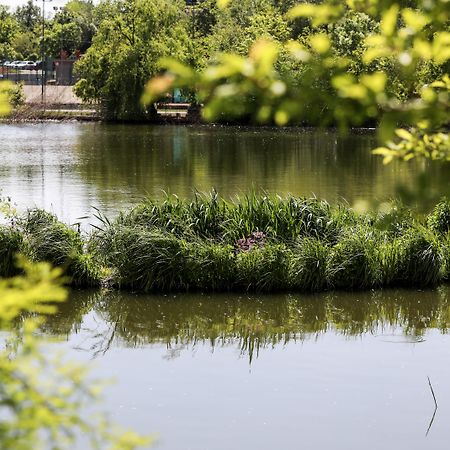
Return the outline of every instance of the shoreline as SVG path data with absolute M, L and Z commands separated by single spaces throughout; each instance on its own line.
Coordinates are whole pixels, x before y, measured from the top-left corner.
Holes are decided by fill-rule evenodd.
M 339 128 L 332 126 L 323 127 L 319 126 L 298 124 L 294 125 L 281 127 L 276 125 L 268 125 L 228 123 L 221 122 L 217 123 L 198 120 L 191 120 L 184 117 L 178 118 L 161 116 L 158 120 L 138 121 L 113 120 L 104 118 L 99 112 L 93 109 L 79 110 L 75 109 L 53 108 L 46 109 L 45 111 L 39 110 L 33 108 L 22 111 L 15 111 L 8 117 L 4 117 L 0 118 L 0 124 L 44 123 L 54 123 L 77 122 L 81 123 L 92 122 L 113 125 L 146 126 L 150 125 L 167 126 L 197 126 L 209 128 L 213 128 L 255 130 L 269 130 L 282 132 L 286 130 L 293 130 L 312 131 L 319 130 L 333 132 L 339 132 Z M 356 127 L 350 128 L 346 131 L 351 134 L 366 133 L 375 133 L 378 127 L 368 126 Z

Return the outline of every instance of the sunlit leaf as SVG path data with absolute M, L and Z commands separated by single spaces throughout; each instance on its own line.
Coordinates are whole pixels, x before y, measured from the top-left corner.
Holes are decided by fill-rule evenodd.
M 430 22 L 430 18 L 425 13 L 421 12 L 415 11 L 409 8 L 407 8 L 402 10 L 401 14 L 402 14 L 403 19 L 408 27 L 417 32 L 421 30 Z
M 382 18 L 380 25 L 380 29 L 382 34 L 389 37 L 392 36 L 396 27 L 399 10 L 399 5 L 395 3 L 387 10 L 383 13 Z
M 322 33 L 318 34 L 315 34 L 310 37 L 310 44 L 311 46 L 317 53 L 322 54 L 327 53 L 331 46 L 331 42 L 329 38 L 326 34 Z
M 396 129 L 395 131 L 396 135 L 402 139 L 407 140 L 411 140 L 413 137 L 411 133 L 404 129 Z
M 146 85 L 144 91 L 142 98 L 142 103 L 147 105 L 152 103 L 170 91 L 174 85 L 175 77 L 170 74 L 165 74 L 151 79 Z

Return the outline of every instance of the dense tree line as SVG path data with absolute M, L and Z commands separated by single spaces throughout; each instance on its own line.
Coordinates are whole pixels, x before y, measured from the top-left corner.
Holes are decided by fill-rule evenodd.
M 48 55 L 58 57 L 62 52 L 67 56 L 83 54 L 77 68 L 80 79 L 75 92 L 86 101 L 100 102 L 110 117 L 120 119 L 140 119 L 151 116 L 154 112 L 152 107 L 144 107 L 140 101 L 146 81 L 164 70 L 161 58 L 172 57 L 199 72 L 217 61 L 220 53 L 246 56 L 255 42 L 262 39 L 283 47 L 276 59 L 275 67 L 283 79 L 288 78 L 293 86 L 309 86 L 309 101 L 308 120 L 315 124 L 323 117 L 333 76 L 340 70 L 336 61 L 345 63 L 345 71 L 355 77 L 380 71 L 387 75 L 386 90 L 393 98 L 403 101 L 413 98 L 424 84 L 433 82 L 449 71 L 447 59 L 426 58 L 410 69 L 415 72 L 413 77 L 404 77 L 405 65 L 392 57 L 375 58 L 369 64 L 364 59 L 367 49 L 367 37 L 379 34 L 382 17 L 370 6 L 381 2 L 365 2 L 363 7 L 351 7 L 359 1 L 348 1 L 339 6 L 339 17 L 330 13 L 326 20 L 311 19 L 307 14 L 289 14 L 297 3 L 292 0 L 231 0 L 224 9 L 216 0 L 193 1 L 175 0 L 103 0 L 95 6 L 91 0 L 71 0 L 50 19 L 46 19 L 44 46 Z M 0 59 L 38 59 L 41 49 L 41 10 L 31 1 L 11 13 L 3 6 L 0 10 Z M 302 51 L 311 49 L 320 54 L 322 45 L 327 47 L 322 53 L 333 62 L 327 67 L 308 64 L 301 57 Z M 401 2 L 400 7 L 406 8 L 420 20 L 421 2 L 412 0 Z M 326 10 L 328 1 L 313 0 L 299 5 Z M 241 120 L 254 120 L 251 114 L 243 114 L 234 100 L 230 107 Z M 437 31 L 427 22 L 430 37 Z M 448 30 L 448 23 L 444 17 L 442 28 Z M 227 113 L 227 105 L 221 102 L 222 112 Z M 296 48 L 299 57 L 291 57 Z M 401 14 L 397 21 L 406 21 Z M 193 92 L 192 83 L 186 90 Z

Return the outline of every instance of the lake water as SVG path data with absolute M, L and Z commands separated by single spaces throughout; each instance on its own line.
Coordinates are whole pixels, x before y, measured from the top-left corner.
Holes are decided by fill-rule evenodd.
M 342 138 L 334 131 L 290 129 L 189 126 L 143 126 L 73 123 L 44 123 L 16 125 L 0 124 L 0 188 L 4 196 L 11 196 L 13 201 L 22 207 L 38 206 L 54 212 L 65 221 L 74 222 L 80 217 L 92 216 L 94 205 L 110 216 L 114 216 L 118 210 L 139 202 L 145 195 L 162 197 L 164 191 L 190 198 L 195 189 L 203 192 L 215 189 L 223 196 L 228 198 L 251 189 L 268 191 L 272 193 L 320 197 L 330 202 L 345 201 L 353 205 L 365 202 L 370 205 L 384 201 L 397 195 L 399 185 L 417 194 L 416 179 L 426 170 L 429 181 L 420 198 L 425 207 L 448 188 L 450 167 L 434 166 L 421 162 L 405 164 L 399 163 L 383 166 L 380 158 L 371 155 L 369 150 L 377 145 L 374 132 L 354 133 Z M 84 219 L 86 225 L 93 219 Z
M 67 349 L 69 357 L 91 363 L 94 375 L 117 381 L 106 389 L 105 408 L 115 421 L 143 432 L 159 433 L 158 450 L 175 450 L 374 449 L 442 449 L 448 447 L 450 411 L 450 288 L 442 287 L 431 291 L 398 290 L 310 295 L 239 296 L 234 294 L 209 295 L 145 296 L 103 292 L 72 292 L 71 299 L 43 328 L 45 335 L 62 337 L 55 347 Z M 38 205 L 52 211 L 69 223 L 87 215 L 82 224 L 88 229 L 95 206 L 110 216 L 140 201 L 145 195 L 162 196 L 164 190 L 188 198 L 194 191 L 218 190 L 226 199 L 254 188 L 280 194 L 315 195 L 332 203 L 345 200 L 352 204 L 376 204 L 397 195 L 399 185 L 420 194 L 421 208 L 425 208 L 448 188 L 449 167 L 418 163 L 384 165 L 368 151 L 377 144 L 373 132 L 355 133 L 343 138 L 330 131 L 179 126 L 160 127 L 67 123 L 44 124 L 0 125 L 0 186 L 3 196 L 9 196 L 22 208 Z M 430 426 L 435 407 L 427 377 L 431 380 L 440 406 Z M 415 183 L 425 170 L 428 175 L 428 183 Z
M 71 300 L 45 328 L 46 333 L 64 337 L 60 347 L 66 348 L 72 357 L 93 363 L 95 376 L 116 380 L 115 385 L 107 387 L 105 407 L 116 421 L 146 433 L 154 431 L 159 435 L 157 449 L 227 450 L 320 449 L 446 449 L 449 436 L 450 400 L 450 337 L 447 333 L 450 322 L 450 289 L 446 287 L 424 292 L 397 290 L 357 293 L 329 293 L 305 296 L 293 295 L 256 296 L 220 295 L 135 296 L 115 293 L 73 293 Z M 427 377 L 431 380 L 439 406 L 427 436 L 434 409 L 434 404 Z

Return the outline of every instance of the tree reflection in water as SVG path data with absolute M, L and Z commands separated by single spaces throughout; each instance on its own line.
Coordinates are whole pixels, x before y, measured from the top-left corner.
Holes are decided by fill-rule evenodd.
M 113 346 L 140 347 L 152 344 L 163 344 L 167 346 L 169 359 L 175 357 L 182 351 L 193 350 L 198 344 L 209 345 L 212 349 L 223 346 L 234 346 L 251 361 L 258 356 L 260 349 L 283 345 L 291 341 L 315 339 L 330 331 L 349 338 L 369 333 L 391 342 L 420 342 L 425 339 L 427 329 L 437 329 L 446 334 L 450 322 L 449 287 L 443 286 L 437 289 L 424 291 L 402 290 L 384 290 L 369 292 L 333 292 L 311 295 L 282 295 L 250 296 L 231 294 L 188 294 L 168 296 L 156 295 L 136 295 L 114 292 L 73 292 L 70 301 L 61 307 L 60 312 L 46 323 L 42 329 L 47 333 L 61 335 L 79 334 L 83 339 L 83 347 L 95 357 L 105 353 Z M 90 316 L 90 326 L 86 327 L 84 318 Z

